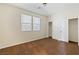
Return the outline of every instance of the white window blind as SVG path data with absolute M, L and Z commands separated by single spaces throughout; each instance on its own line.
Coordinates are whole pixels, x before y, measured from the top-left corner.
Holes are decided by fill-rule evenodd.
M 23 14 L 21 16 L 21 31 L 32 31 L 32 16 L 27 15 Z
M 38 17 L 33 17 L 33 31 L 40 31 L 40 18 Z

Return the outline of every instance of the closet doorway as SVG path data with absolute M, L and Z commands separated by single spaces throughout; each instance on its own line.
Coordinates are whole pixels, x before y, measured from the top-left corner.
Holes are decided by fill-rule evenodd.
M 69 26 L 68 24 L 68 33 L 69 37 L 68 35 L 69 42 L 74 42 L 78 43 L 78 18 L 72 18 L 74 19 L 69 19 L 68 22 Z

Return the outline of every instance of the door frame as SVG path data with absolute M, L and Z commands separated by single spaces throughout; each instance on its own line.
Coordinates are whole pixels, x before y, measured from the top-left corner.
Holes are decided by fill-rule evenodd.
M 79 45 L 79 15 L 78 17 L 78 47 Z
M 49 36 L 49 23 L 51 22 L 53 26 L 53 22 L 51 21 L 49 21 L 48 24 L 48 38 Z M 53 29 L 52 28 L 52 30 L 53 30 Z M 51 37 L 52 39 L 52 36 Z
M 69 41 L 69 19 L 75 19 L 73 18 L 67 18 L 68 25 L 67 23 L 68 30 L 67 32 L 68 34 L 67 33 L 68 39 L 68 43 Z M 79 45 L 79 16 L 75 18 L 78 18 L 78 47 Z

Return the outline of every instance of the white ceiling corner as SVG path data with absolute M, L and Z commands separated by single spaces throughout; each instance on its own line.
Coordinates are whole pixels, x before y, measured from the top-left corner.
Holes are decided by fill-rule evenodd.
M 70 11 L 73 10 L 71 11 L 78 10 L 79 10 L 79 3 L 47 3 L 47 6 L 45 7 L 43 7 L 40 9 L 37 8 L 43 3 L 11 3 L 11 5 L 17 6 L 17 7 L 25 9 L 33 12 L 38 13 L 42 15 L 49 16 L 49 15 L 53 15 L 54 13 L 66 11 Z

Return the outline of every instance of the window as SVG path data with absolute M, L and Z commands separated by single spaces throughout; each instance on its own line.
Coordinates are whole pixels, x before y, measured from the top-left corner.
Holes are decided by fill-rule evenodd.
M 32 31 L 32 16 L 22 14 L 21 17 L 21 31 Z
M 33 31 L 40 31 L 40 18 L 38 17 L 33 17 Z

